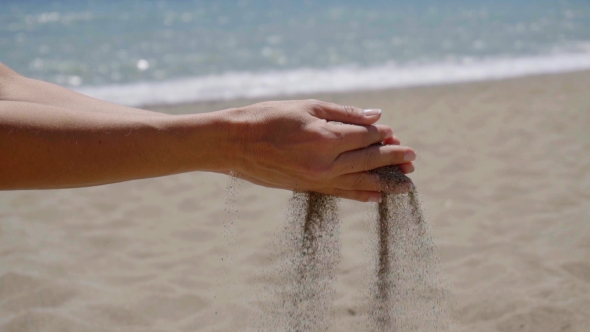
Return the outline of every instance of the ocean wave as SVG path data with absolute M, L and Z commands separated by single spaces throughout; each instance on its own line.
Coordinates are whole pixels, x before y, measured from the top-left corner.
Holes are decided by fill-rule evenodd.
M 402 66 L 391 64 L 366 68 L 348 67 L 325 69 L 310 69 L 306 68 L 284 71 L 260 72 L 231 72 L 226 74 L 187 78 L 155 82 L 145 82 L 122 85 L 76 88 L 78 92 L 100 99 L 131 106 L 173 104 L 206 101 L 251 98 L 287 97 L 297 95 L 319 93 L 331 93 L 431 85 L 465 82 L 505 79 L 532 75 L 571 72 L 590 69 L 590 52 L 586 53 L 562 54 L 513 58 L 464 59 L 460 62 Z

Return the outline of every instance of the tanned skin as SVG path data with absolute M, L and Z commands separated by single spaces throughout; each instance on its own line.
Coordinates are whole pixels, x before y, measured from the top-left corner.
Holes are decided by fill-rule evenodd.
M 367 110 L 315 100 L 275 101 L 207 113 L 172 115 L 118 105 L 95 99 L 53 84 L 24 77 L 0 63 L 0 190 L 65 188 L 89 186 L 195 171 L 226 173 L 233 172 L 244 179 L 263 186 L 290 190 L 313 191 L 361 201 L 379 201 L 381 188 L 378 178 L 367 171 L 383 166 L 399 164 L 404 173 L 412 172 L 415 151 L 402 145 L 389 126 L 376 124 L 381 115 L 380 110 Z

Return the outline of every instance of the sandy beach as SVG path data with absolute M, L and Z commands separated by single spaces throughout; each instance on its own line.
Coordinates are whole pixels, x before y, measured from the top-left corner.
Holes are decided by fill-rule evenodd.
M 382 122 L 392 126 L 403 142 L 417 150 L 416 172 L 410 176 L 419 188 L 440 255 L 442 273 L 448 285 L 456 331 L 582 332 L 590 330 L 590 90 L 590 71 L 477 83 L 283 98 L 314 98 L 362 107 L 384 109 Z M 272 287 L 281 287 L 275 268 L 282 261 L 276 246 L 282 235 L 290 192 L 264 188 L 212 173 L 192 173 L 82 189 L 0 192 L 0 332 L 33 331 L 248 331 L 263 326 L 269 304 L 273 301 Z M 367 231 L 375 205 L 342 200 L 342 256 L 337 275 L 334 321 L 330 331 L 361 331 L 368 309 L 367 276 L 372 273 L 370 245 L 377 235 Z M 252 100 L 240 100 L 150 108 L 171 113 L 203 112 L 250 104 Z

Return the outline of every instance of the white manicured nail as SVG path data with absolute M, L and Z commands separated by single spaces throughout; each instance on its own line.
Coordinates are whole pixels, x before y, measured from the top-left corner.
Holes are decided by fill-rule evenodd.
M 364 112 L 364 115 L 369 117 L 374 116 L 380 115 L 382 113 L 381 109 L 366 109 L 362 112 Z
M 389 128 L 388 130 L 387 128 L 387 131 L 385 135 L 385 139 L 392 138 L 393 136 L 393 130 Z
M 410 151 L 405 153 L 403 161 L 406 162 L 412 161 L 415 160 L 416 156 L 414 152 Z
M 383 200 L 382 199 L 380 196 L 373 196 L 369 197 L 368 201 L 370 202 L 379 203 Z

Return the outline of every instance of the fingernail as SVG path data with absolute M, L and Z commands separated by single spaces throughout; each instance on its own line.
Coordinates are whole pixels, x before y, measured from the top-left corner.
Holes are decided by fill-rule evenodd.
M 393 136 L 393 130 L 390 128 L 388 128 L 385 135 L 385 139 L 392 138 Z
M 415 160 L 416 156 L 416 155 L 413 151 L 409 151 L 405 153 L 403 161 L 406 162 L 412 161 Z
M 381 196 L 373 196 L 369 197 L 368 201 L 371 202 L 376 203 L 380 203 L 382 200 Z
M 370 117 L 380 115 L 382 113 L 381 109 L 366 109 L 362 112 L 364 112 L 364 115 Z

